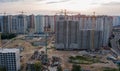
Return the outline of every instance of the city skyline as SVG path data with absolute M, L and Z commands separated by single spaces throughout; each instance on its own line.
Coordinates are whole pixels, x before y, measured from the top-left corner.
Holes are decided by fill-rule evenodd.
M 31 13 L 36 14 L 54 14 L 62 9 L 67 9 L 69 11 L 77 12 L 81 12 L 83 14 L 90 14 L 90 15 L 94 13 L 92 12 L 96 12 L 96 14 L 101 15 L 120 15 L 119 10 L 120 12 L 120 1 L 118 0 L 0 0 L 0 5 L 1 3 L 0 10 L 1 10 L 0 13 L 3 14 L 1 13 L 5 12 L 9 14 L 17 14 L 21 12 L 19 11 L 23 11 L 27 13 L 25 14 L 33 14 Z

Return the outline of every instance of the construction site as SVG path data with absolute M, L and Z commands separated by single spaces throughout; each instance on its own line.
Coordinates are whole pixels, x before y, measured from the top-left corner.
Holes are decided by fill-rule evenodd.
M 2 48 L 16 48 L 20 49 L 20 54 L 21 70 L 19 71 L 27 71 L 31 70 L 32 71 L 34 64 L 36 61 L 40 61 L 44 70 L 57 71 L 57 66 L 61 66 L 63 70 L 63 71 L 68 70 L 66 71 L 71 71 L 72 67 L 73 64 L 77 64 L 80 65 L 83 71 L 103 71 L 105 67 L 106 68 L 109 68 L 118 69 L 118 67 L 115 61 L 119 61 L 120 60 L 114 51 L 113 51 L 107 46 L 109 38 L 111 31 L 112 18 L 109 16 L 95 16 L 95 12 L 93 16 L 80 15 L 67 15 L 67 14 L 66 10 L 63 14 L 54 16 L 55 21 L 54 22 L 54 32 L 56 33 L 51 32 L 50 25 L 49 25 L 45 23 L 46 26 L 44 28 L 44 34 L 34 34 L 32 30 L 32 33 L 30 30 L 30 35 L 28 34 L 19 35 L 16 37 L 12 39 L 8 40 L 1 40 L 1 44 Z
M 103 67 L 113 68 L 117 68 L 117 65 L 112 62 L 111 60 L 107 60 L 107 58 L 112 56 L 111 52 L 109 51 L 111 50 L 107 50 L 103 49 L 99 51 L 95 52 L 96 51 L 92 52 L 86 51 L 85 50 L 79 51 L 68 51 L 56 50 L 55 46 L 54 48 L 54 43 L 51 43 L 54 41 L 54 37 L 52 37 L 48 38 L 47 52 L 49 66 L 48 64 L 50 71 L 56 71 L 56 66 L 60 64 L 62 66 L 63 70 L 67 70 L 66 69 L 70 71 L 72 67 L 72 65 L 74 62 L 81 65 L 81 66 L 83 70 L 98 71 L 103 71 L 101 70 L 105 68 Z M 44 57 L 46 57 L 46 46 L 41 45 L 37 46 L 32 45 L 30 41 L 34 41 L 34 39 L 40 38 L 36 37 L 38 38 L 34 37 L 31 38 L 33 39 L 26 40 L 24 36 L 23 36 L 19 38 L 19 36 L 15 38 L 13 39 L 15 40 L 10 41 L 7 46 L 3 47 L 6 48 L 17 48 L 21 50 L 21 54 L 20 52 L 21 58 L 21 71 L 26 71 L 26 68 L 30 69 L 29 66 L 32 62 L 33 65 L 34 63 L 35 62 L 39 60 L 42 62 L 43 62 L 43 65 L 46 69 L 46 62 L 48 61 L 45 61 Z M 84 60 L 81 63 L 82 58 L 81 57 L 79 62 L 79 58 L 73 58 L 77 60 L 74 61 L 73 59 L 71 63 L 70 61 L 70 58 L 73 57 L 77 57 L 75 56 L 80 57 L 78 56 L 89 59 L 91 60 L 82 59 Z M 45 37 L 40 37 L 41 39 L 39 42 L 45 42 L 41 40 L 46 40 Z M 56 59 L 56 57 L 58 62 L 52 62 L 53 59 Z M 3 39 L 2 42 L 4 41 Z M 59 61 L 58 59 L 59 57 Z M 41 61 L 42 59 L 43 61 Z M 92 59 L 92 63 L 91 61 Z M 44 65 L 45 63 L 45 67 Z
M 77 50 L 75 49 L 82 50 L 97 50 L 101 48 L 99 47 L 105 46 L 109 45 L 108 44 L 109 37 L 112 31 L 112 17 L 108 16 L 97 16 L 94 14 L 93 16 L 85 15 L 67 15 L 67 13 L 65 10 L 65 15 L 64 15 L 57 16 L 56 20 L 55 31 L 56 31 L 55 34 L 56 35 L 55 38 L 55 45 L 56 49 L 69 50 Z

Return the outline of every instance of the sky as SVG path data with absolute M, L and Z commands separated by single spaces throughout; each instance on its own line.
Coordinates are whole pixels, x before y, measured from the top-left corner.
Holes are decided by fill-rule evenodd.
M 89 15 L 90 13 L 90 15 L 94 13 L 92 12 L 94 12 L 99 15 L 120 15 L 120 0 L 0 0 L 0 14 L 3 14 L 5 12 L 8 14 L 18 14 L 22 11 L 23 11 L 27 14 L 54 14 L 58 13 L 62 10 L 66 10 L 65 9 L 69 12 L 76 13 L 87 14 Z

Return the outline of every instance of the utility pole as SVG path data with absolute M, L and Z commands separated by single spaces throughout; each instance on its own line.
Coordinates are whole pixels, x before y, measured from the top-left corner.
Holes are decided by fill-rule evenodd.
M 0 31 L 0 46 L 2 49 L 2 42 L 1 35 L 2 33 Z

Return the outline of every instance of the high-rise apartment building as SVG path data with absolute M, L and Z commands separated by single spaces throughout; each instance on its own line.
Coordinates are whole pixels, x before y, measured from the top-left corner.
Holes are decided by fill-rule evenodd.
M 0 67 L 7 69 L 5 70 L 8 71 L 19 71 L 20 69 L 20 54 L 19 49 L 0 49 Z
M 0 16 L 0 32 L 2 32 L 3 27 L 2 26 L 3 22 L 3 18 L 4 17 Z
M 8 20 L 8 16 L 3 16 L 3 20 L 2 27 L 3 27 L 2 31 L 4 34 L 4 32 L 8 33 L 8 22 L 9 24 Z
M 82 16 L 78 16 L 78 19 L 76 16 L 72 16 L 72 18 L 71 18 L 68 16 L 58 16 L 60 17 L 55 20 L 57 20 L 56 25 L 56 48 L 59 49 L 92 49 L 90 50 L 95 49 L 93 50 L 98 49 L 102 46 L 107 46 L 108 44 L 109 37 L 111 32 L 112 24 L 112 18 L 107 16 L 90 16 L 80 15 Z
M 47 15 L 43 16 L 45 17 L 45 21 L 44 19 L 45 23 L 44 27 L 45 27 L 49 28 L 51 32 L 54 32 L 55 31 L 54 27 L 55 23 L 55 19 L 54 16 L 50 15 L 49 16 Z
M 59 49 L 73 49 L 71 48 L 75 49 L 73 48 L 78 48 L 78 35 L 79 31 L 78 33 L 79 27 L 79 22 L 77 21 L 66 20 L 65 21 L 64 16 L 61 16 L 59 21 L 57 21 L 56 26 L 56 48 Z
M 27 28 L 27 24 L 26 17 L 25 15 L 13 15 L 15 16 L 9 15 L 4 15 L 6 16 L 1 16 L 0 19 L 0 27 L 1 25 L 0 29 L 1 27 L 1 32 L 4 33 L 14 33 L 21 34 L 26 33 Z
M 43 33 L 44 31 L 44 22 L 45 24 L 44 16 L 42 15 L 37 15 L 35 18 L 35 33 Z
M 103 41 L 103 46 L 107 46 L 108 44 L 109 38 L 112 33 L 112 29 L 113 19 L 112 17 L 105 16 L 101 17 L 103 18 L 103 23 L 102 36 L 102 41 L 103 39 L 102 43 Z
M 17 20 L 17 16 L 12 16 L 12 22 L 11 29 L 11 33 L 18 33 L 18 25 Z
M 26 16 L 24 15 L 18 15 L 17 18 L 17 32 L 21 34 L 23 34 L 27 32 L 27 23 Z
M 35 25 L 36 19 L 35 21 L 36 16 L 32 14 L 32 15 L 27 16 L 27 32 L 35 32 Z

